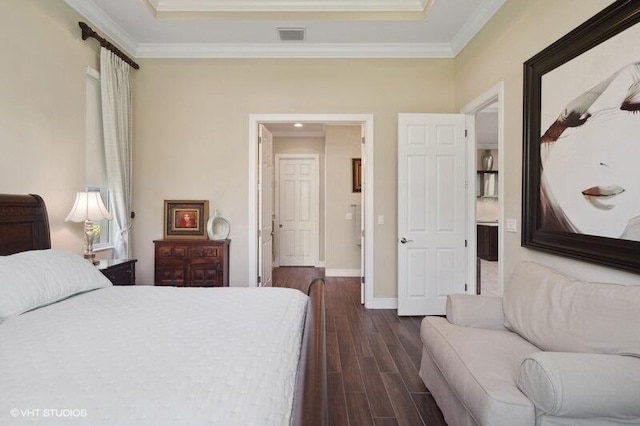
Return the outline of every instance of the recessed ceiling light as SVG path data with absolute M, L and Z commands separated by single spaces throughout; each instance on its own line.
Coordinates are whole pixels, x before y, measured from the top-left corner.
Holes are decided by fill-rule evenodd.
M 296 123 L 295 122 L 294 127 L 298 128 L 302 128 L 303 126 L 303 124 L 301 123 Z

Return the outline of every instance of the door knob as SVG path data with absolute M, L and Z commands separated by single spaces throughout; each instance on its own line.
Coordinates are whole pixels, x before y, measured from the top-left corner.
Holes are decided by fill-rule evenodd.
M 400 241 L 403 244 L 410 243 L 408 242 L 413 242 L 413 240 L 408 240 L 404 237 L 402 237 Z

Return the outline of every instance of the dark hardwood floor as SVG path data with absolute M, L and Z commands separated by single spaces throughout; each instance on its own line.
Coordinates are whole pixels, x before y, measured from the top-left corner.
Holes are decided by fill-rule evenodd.
M 313 278 L 325 278 L 325 296 L 327 328 L 327 345 L 329 422 L 331 426 L 347 425 L 354 426 L 378 425 L 437 426 L 446 424 L 438 407 L 418 375 L 421 353 L 419 332 L 421 317 L 398 317 L 395 310 L 367 310 L 360 303 L 360 286 L 358 278 L 326 278 L 322 268 L 302 267 L 280 267 L 273 270 L 273 286 L 296 288 L 305 291 Z

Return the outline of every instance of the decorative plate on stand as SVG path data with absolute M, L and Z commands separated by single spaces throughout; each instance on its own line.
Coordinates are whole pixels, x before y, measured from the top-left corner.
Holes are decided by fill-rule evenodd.
M 230 225 L 228 221 L 222 217 L 216 216 L 209 219 L 207 223 L 207 230 L 208 236 L 210 240 L 223 240 L 228 238 L 230 231 Z

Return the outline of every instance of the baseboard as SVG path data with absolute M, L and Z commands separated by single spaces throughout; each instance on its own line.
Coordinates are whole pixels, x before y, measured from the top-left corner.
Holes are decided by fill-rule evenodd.
M 397 309 L 398 305 L 398 301 L 397 298 L 374 298 L 373 300 L 373 304 L 371 308 L 372 309 Z
M 361 270 L 359 269 L 325 269 L 325 276 L 328 277 L 360 277 L 361 275 Z

